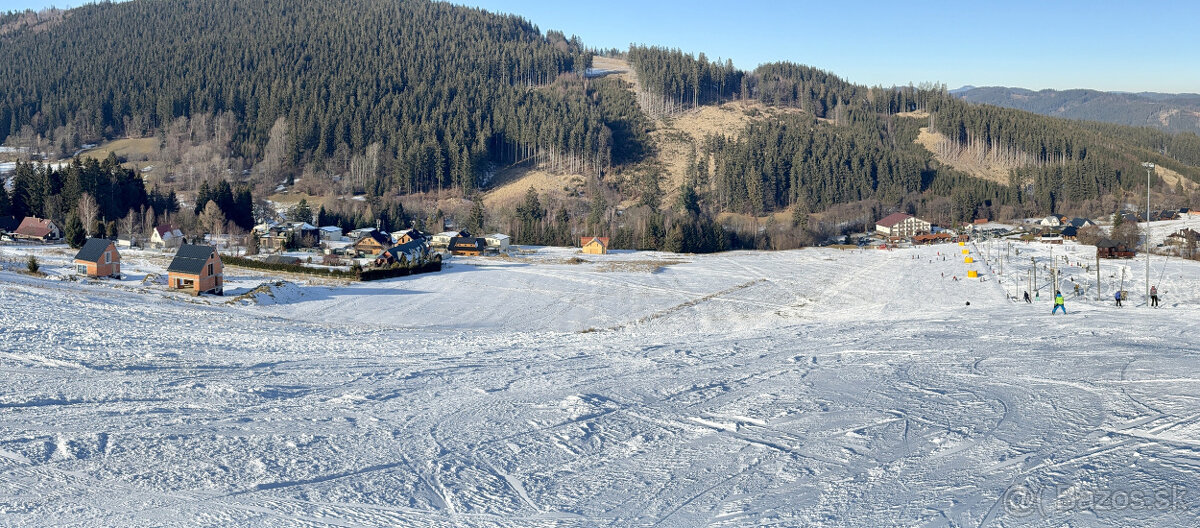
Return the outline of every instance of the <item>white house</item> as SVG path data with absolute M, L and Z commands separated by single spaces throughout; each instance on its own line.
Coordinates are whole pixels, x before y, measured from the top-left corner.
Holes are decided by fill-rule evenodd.
M 1050 215 L 1038 221 L 1040 226 L 1047 227 L 1060 227 L 1062 224 L 1061 220 L 1058 216 L 1054 215 Z
M 164 248 L 169 248 L 178 247 L 182 244 L 183 235 L 182 231 L 169 224 L 164 224 L 156 227 L 151 234 L 150 243 L 151 247 Z
M 876 227 L 876 232 L 881 235 L 888 237 L 907 238 L 919 234 L 931 232 L 932 227 L 930 223 L 910 215 L 902 213 L 894 213 L 878 221 Z
M 451 239 L 458 237 L 469 237 L 468 233 L 464 231 L 447 231 L 435 234 L 430 237 L 429 246 L 444 248 L 449 247 Z
M 505 253 L 509 250 L 510 242 L 510 237 L 506 234 L 495 233 L 484 237 L 489 250 L 501 253 Z
M 334 242 L 341 242 L 346 240 L 341 227 L 337 226 L 324 226 L 319 228 L 321 241 Z

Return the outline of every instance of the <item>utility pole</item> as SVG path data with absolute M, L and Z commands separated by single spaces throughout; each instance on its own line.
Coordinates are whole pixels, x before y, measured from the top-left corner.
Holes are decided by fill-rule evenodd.
M 1031 257 L 1032 276 L 1031 287 L 1031 294 L 1035 293 L 1032 289 L 1036 287 L 1036 264 L 1035 257 Z
M 1102 302 L 1103 300 L 1101 294 L 1101 283 L 1100 262 L 1099 253 L 1097 250 L 1096 261 L 1096 267 L 1097 289 L 1097 301 Z
M 1146 228 L 1144 236 L 1144 250 L 1146 251 L 1145 296 L 1146 307 L 1150 307 L 1150 239 L 1149 226 L 1151 215 L 1150 206 L 1150 197 L 1151 175 L 1155 167 L 1154 163 L 1145 162 L 1141 165 L 1147 169 L 1147 203 Z

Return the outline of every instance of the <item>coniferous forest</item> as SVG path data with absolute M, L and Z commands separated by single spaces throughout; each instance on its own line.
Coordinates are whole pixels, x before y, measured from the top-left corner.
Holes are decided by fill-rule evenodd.
M 449 223 L 507 230 L 524 243 L 571 243 L 581 234 L 611 236 L 617 246 L 706 252 L 735 247 L 782 247 L 807 243 L 855 226 L 843 220 L 860 217 L 860 227 L 889 211 L 902 210 L 942 222 L 1063 212 L 1096 216 L 1120 207 L 1124 195 L 1145 188 L 1144 160 L 1153 162 L 1194 182 L 1200 180 L 1200 139 L 1192 134 L 1059 119 L 957 100 L 940 85 L 873 87 L 857 85 L 817 68 L 786 62 L 764 64 L 751 71 L 682 51 L 641 45 L 605 52 L 627 61 L 638 77 L 637 87 L 615 77 L 595 79 L 585 74 L 596 52 L 560 31 L 543 31 L 523 18 L 424 0 L 136 0 L 0 16 L 0 137 L 57 158 L 68 158 L 86 144 L 124 138 L 156 138 L 163 158 L 173 165 L 191 164 L 150 185 L 114 160 L 50 169 L 22 163 L 11 196 L 0 196 L 0 214 L 79 215 L 81 192 L 99 200 L 107 189 L 130 189 L 99 204 L 99 219 L 122 219 L 131 211 L 181 211 L 175 190 L 188 199 L 182 215 L 203 216 L 212 202 L 226 223 L 245 230 L 270 209 L 260 198 L 299 182 L 332 195 L 367 195 L 361 203 L 323 209 L 315 218 L 357 228 L 388 216 L 388 223 L 438 229 L 449 220 L 440 205 L 415 205 L 406 195 L 457 196 L 464 209 Z M 784 112 L 754 118 L 744 128 L 697 138 L 682 188 L 663 189 L 651 134 L 657 123 L 696 108 L 735 102 L 753 103 Z M 551 203 L 534 193 L 509 210 L 484 211 L 481 198 L 497 169 L 523 164 L 585 178 L 587 190 Z M 979 180 L 942 163 L 916 141 L 923 127 L 942 136 L 941 154 L 989 159 L 1008 169 L 1008 182 Z M 763 240 L 772 230 L 739 231 L 716 221 L 724 213 L 758 216 L 791 210 L 792 223 L 775 227 L 789 242 Z M 1190 206 L 1191 189 L 1158 179 L 1153 191 Z M 90 193 L 63 183 L 86 172 Z

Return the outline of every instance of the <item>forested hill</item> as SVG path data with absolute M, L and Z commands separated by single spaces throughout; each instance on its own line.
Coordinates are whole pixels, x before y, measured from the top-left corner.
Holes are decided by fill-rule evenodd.
M 1186 131 L 1200 134 L 1200 94 L 1123 93 L 1080 89 L 1059 91 L 1055 90 L 1034 91 L 1020 88 L 998 87 L 971 87 L 966 89 L 955 91 L 955 95 L 969 102 L 999 106 L 1023 110 L 1044 115 L 1074 119 L 1096 121 L 1129 126 L 1149 126 L 1172 132 Z
M 275 179 L 291 168 L 330 161 L 347 170 L 353 157 L 358 155 L 370 174 L 356 173 L 359 191 L 378 187 L 409 191 L 473 186 L 477 166 L 485 159 L 527 154 L 536 148 L 595 164 L 603 126 L 589 101 L 527 89 L 552 83 L 562 74 L 583 71 L 591 55 L 560 33 L 543 33 L 524 19 L 422 0 L 136 0 L 127 2 L 92 4 L 68 11 L 56 23 L 9 33 L 0 39 L 0 135 L 36 134 L 49 137 L 65 152 L 83 140 L 160 132 L 178 118 L 208 115 L 233 119 L 229 144 L 235 156 L 268 162 L 258 174 Z M 4 22 L 13 24 L 21 17 L 11 14 Z
M 790 208 L 823 210 L 839 204 L 866 202 L 886 208 L 898 207 L 945 222 L 980 217 L 1015 217 L 1061 211 L 1093 215 L 1108 214 L 1120 205 L 1123 194 L 1145 185 L 1144 160 L 1182 175 L 1182 179 L 1157 179 L 1154 187 L 1170 200 L 1187 203 L 1200 178 L 1200 138 L 1190 133 L 1170 134 L 1157 130 L 1054 118 L 997 106 L 970 104 L 951 95 L 943 86 L 871 87 L 856 85 L 820 69 L 784 62 L 763 65 L 751 72 L 726 73 L 723 65 L 674 50 L 635 46 L 628 56 L 648 92 L 638 100 L 656 102 L 655 107 L 678 111 L 723 100 L 751 100 L 768 106 L 802 109 L 800 116 L 750 125 L 738 133 L 709 136 L 703 142 L 697 159 L 711 175 L 699 170 L 693 180 L 697 193 L 718 207 L 758 214 Z M 967 178 L 951 166 L 989 163 L 1006 171 L 1004 182 L 991 182 Z M 936 136 L 938 160 L 931 159 L 929 151 L 913 144 L 920 128 Z M 735 78 L 738 84 L 717 80 Z

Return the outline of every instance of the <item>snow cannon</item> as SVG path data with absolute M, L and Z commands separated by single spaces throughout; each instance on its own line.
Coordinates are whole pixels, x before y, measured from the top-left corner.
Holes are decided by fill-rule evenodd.
M 971 257 L 969 256 L 964 258 L 964 263 L 969 264 L 970 264 L 974 263 L 974 259 Z
M 968 255 L 970 254 L 970 250 L 968 249 L 963 249 L 962 252 L 963 255 Z
M 969 270 L 967 276 L 969 278 L 978 278 L 978 272 L 975 270 Z
M 959 241 L 958 244 L 960 246 L 965 246 L 965 242 L 961 241 Z

